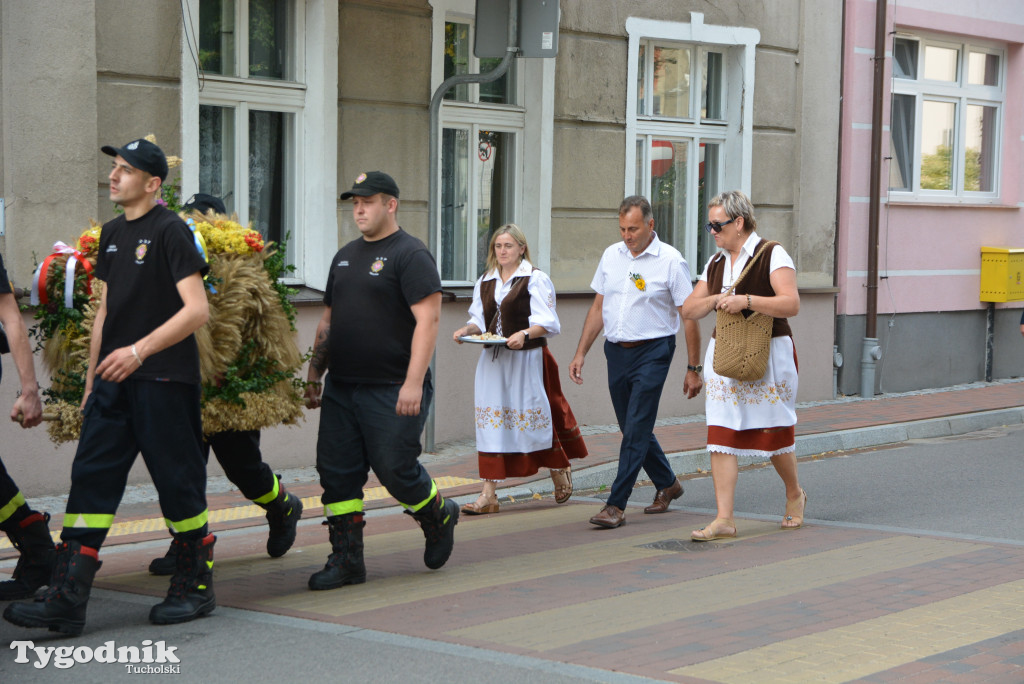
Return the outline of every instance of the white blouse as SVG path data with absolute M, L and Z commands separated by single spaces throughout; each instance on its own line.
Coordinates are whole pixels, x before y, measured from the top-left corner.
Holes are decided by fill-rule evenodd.
M 560 333 L 560 324 L 556 311 L 556 300 L 554 286 L 548 275 L 539 270 L 535 270 L 531 263 L 524 259 L 515 272 L 506 282 L 502 283 L 498 267 L 480 277 L 474 285 L 473 300 L 469 310 L 469 324 L 475 325 L 482 331 L 487 331 L 487 325 L 483 318 L 483 305 L 480 292 L 482 282 L 489 280 L 497 280 L 494 291 L 495 301 L 499 306 L 510 290 L 515 278 L 529 275 L 528 291 L 530 298 L 530 307 L 529 326 L 539 325 L 547 331 L 546 337 L 552 337 Z M 497 331 L 505 337 L 518 331 Z

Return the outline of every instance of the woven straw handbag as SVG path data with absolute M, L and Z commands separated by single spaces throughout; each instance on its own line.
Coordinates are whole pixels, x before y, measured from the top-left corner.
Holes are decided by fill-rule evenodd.
M 717 311 L 716 326 L 716 342 L 713 363 L 713 367 L 716 374 L 742 381 L 751 381 L 761 379 L 765 375 L 768 364 L 774 317 L 761 313 L 745 311 L 733 314 L 721 309 Z M 760 255 L 775 242 L 766 242 L 749 261 L 740 275 L 724 295 L 732 294 L 738 284 L 747 274 Z

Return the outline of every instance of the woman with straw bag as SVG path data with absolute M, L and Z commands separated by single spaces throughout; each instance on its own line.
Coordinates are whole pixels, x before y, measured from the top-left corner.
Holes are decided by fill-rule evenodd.
M 683 308 L 683 318 L 699 319 L 716 310 L 716 329 L 707 350 L 704 364 L 708 442 L 717 508 L 716 520 L 690 535 L 695 542 L 737 536 L 733 513 L 739 456 L 770 459 L 785 486 L 787 498 L 782 528 L 790 530 L 802 527 L 807 496 L 798 481 L 795 451 L 795 402 L 798 382 L 796 353 L 787 318 L 797 315 L 800 306 L 794 263 L 781 245 L 758 237 L 752 203 L 741 190 L 723 192 L 710 202 L 707 227 L 720 251 L 711 257 Z M 758 365 L 758 352 L 762 352 L 762 363 Z

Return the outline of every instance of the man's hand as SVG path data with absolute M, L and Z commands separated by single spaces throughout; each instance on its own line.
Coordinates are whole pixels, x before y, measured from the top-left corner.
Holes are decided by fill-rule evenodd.
M 322 383 L 318 381 L 307 381 L 304 392 L 305 406 L 310 409 L 318 409 L 321 405 Z
M 576 385 L 583 385 L 582 369 L 584 364 L 584 357 L 579 354 L 574 356 L 569 368 L 570 378 Z
M 695 397 L 701 390 L 704 384 L 702 379 L 699 374 L 692 370 L 688 370 L 685 376 L 683 389 L 686 398 L 691 399 Z
M 132 350 L 130 346 L 117 349 L 110 353 L 97 367 L 97 375 L 106 381 L 118 383 L 126 379 L 140 367 L 139 357 Z
M 19 396 L 15 402 L 10 415 L 12 421 L 19 422 L 23 428 L 28 428 L 33 427 L 41 423 L 42 419 L 42 407 L 38 391 L 24 392 Z
M 415 416 L 419 414 L 422 397 L 422 385 L 410 385 L 410 383 L 404 383 L 400 389 L 398 401 L 396 405 L 396 414 L 402 416 Z

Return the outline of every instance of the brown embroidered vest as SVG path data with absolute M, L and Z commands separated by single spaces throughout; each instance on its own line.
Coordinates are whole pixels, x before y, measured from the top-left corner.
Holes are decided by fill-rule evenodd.
M 762 296 L 774 296 L 775 292 L 770 283 L 770 274 L 771 254 L 776 245 L 770 245 L 760 256 L 749 273 L 742 279 L 735 290 L 735 294 Z M 711 263 L 708 268 L 707 278 L 709 294 L 721 293 L 724 279 L 724 272 L 729 256 L 721 252 Z M 774 318 L 772 337 L 791 336 L 792 332 L 787 318 Z M 763 238 L 755 248 L 754 253 L 766 242 Z M 744 315 L 749 315 L 749 311 L 745 311 Z M 714 330 L 711 337 L 715 337 Z
M 497 279 L 489 279 L 481 283 L 480 292 L 483 308 L 483 317 L 487 327 L 486 332 L 498 334 L 498 322 L 500 317 L 502 335 L 506 337 L 529 327 L 530 297 L 528 286 L 530 278 L 526 276 L 514 277 L 509 293 L 503 299 L 499 309 L 494 296 Z M 524 343 L 523 350 L 547 346 L 546 338 L 531 338 Z

